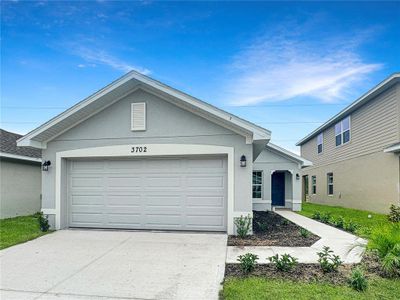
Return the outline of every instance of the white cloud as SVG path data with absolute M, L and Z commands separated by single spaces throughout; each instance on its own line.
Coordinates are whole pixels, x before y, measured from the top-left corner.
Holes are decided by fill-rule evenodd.
M 233 76 L 225 88 L 227 100 L 235 105 L 249 105 L 269 101 L 281 101 L 300 96 L 308 96 L 316 98 L 324 102 L 331 102 L 345 97 L 350 92 L 349 88 L 365 79 L 370 73 L 380 68 L 381 64 L 364 62 L 357 52 L 358 48 L 369 37 L 369 32 L 365 31 L 350 37 L 325 38 L 316 36 L 305 29 L 303 30 L 299 24 L 284 26 L 269 32 L 258 39 L 236 56 L 230 66 Z M 284 28 L 297 28 L 290 31 Z
M 94 64 L 101 64 L 106 65 L 114 69 L 124 72 L 128 72 L 134 70 L 139 72 L 145 75 L 151 74 L 151 71 L 145 68 L 137 66 L 132 65 L 113 56 L 102 50 L 93 50 L 86 47 L 78 47 L 73 47 L 72 52 L 86 61 L 86 62 Z M 85 66 L 84 63 L 80 65 Z

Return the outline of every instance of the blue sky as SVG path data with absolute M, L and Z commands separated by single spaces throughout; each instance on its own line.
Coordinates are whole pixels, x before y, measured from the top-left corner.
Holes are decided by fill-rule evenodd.
M 90 1 L 48 2 L 1 1 L 1 128 L 24 134 L 130 70 L 134 69 L 271 130 L 273 142 L 297 152 L 294 143 L 392 73 L 400 71 L 400 2 L 178 2 L 154 2 L 150 1 L 128 2 Z

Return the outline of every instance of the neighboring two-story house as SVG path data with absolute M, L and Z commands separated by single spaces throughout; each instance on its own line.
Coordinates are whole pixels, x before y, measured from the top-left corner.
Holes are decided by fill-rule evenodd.
M 400 73 L 396 73 L 379 84 L 297 143 L 301 148 L 301 156 L 314 164 L 303 169 L 302 175 L 303 185 L 303 201 L 332 205 L 336 205 L 379 212 L 387 212 L 391 204 L 399 205 L 400 197 Z

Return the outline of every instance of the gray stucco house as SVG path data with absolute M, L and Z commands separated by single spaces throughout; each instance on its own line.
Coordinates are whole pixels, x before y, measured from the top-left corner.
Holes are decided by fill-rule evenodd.
M 28 147 L 17 147 L 17 139 L 21 138 L 21 135 L 0 129 L 0 219 L 24 215 L 28 215 L 40 211 L 41 207 L 41 150 Z
M 253 210 L 265 210 L 277 205 L 299 211 L 301 204 L 301 191 L 300 168 L 310 163 L 294 154 L 270 143 L 271 132 L 141 74 L 132 71 L 102 89 L 26 135 L 18 141 L 18 146 L 28 146 L 42 149 L 43 161 L 51 162 L 49 169 L 42 172 L 42 209 L 56 229 L 71 227 L 223 231 L 234 234 L 234 217 L 251 214 Z

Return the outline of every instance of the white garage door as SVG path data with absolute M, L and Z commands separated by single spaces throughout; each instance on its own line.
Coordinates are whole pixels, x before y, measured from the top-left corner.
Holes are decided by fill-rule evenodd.
M 69 162 L 68 187 L 69 215 L 69 227 L 77 227 L 144 229 L 191 230 L 220 231 L 226 231 L 227 167 L 226 159 L 222 157 L 204 157 L 200 158 L 157 158 L 113 160 L 73 160 Z

